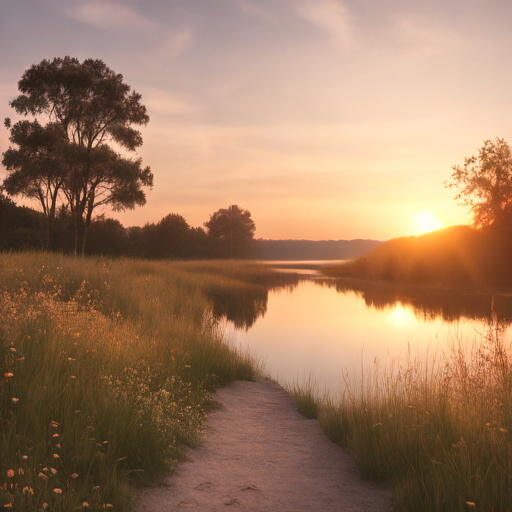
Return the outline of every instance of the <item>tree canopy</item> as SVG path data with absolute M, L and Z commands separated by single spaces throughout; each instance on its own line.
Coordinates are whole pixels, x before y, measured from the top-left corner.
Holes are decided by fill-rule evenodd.
M 252 249 L 256 227 L 249 211 L 243 209 L 236 205 L 231 205 L 229 208 L 216 211 L 204 225 L 208 231 L 208 235 L 217 241 L 222 257 L 238 258 L 248 256 Z
M 501 226 L 512 225 L 512 149 L 504 140 L 496 137 L 495 141 L 488 140 L 484 142 L 484 146 L 479 149 L 479 154 L 465 159 L 463 166 L 457 165 L 453 167 L 453 173 L 450 180 L 445 184 L 448 188 L 456 187 L 460 191 L 455 197 L 462 204 L 469 207 L 473 217 L 473 224 L 477 227 Z
M 153 176 L 149 167 L 143 168 L 141 159 L 128 157 L 115 151 L 116 146 L 129 153 L 134 152 L 143 142 L 141 133 L 132 125 L 146 125 L 150 120 L 140 95 L 123 82 L 123 76 L 112 71 L 100 60 L 86 59 L 81 63 L 77 58 L 66 57 L 43 61 L 26 70 L 17 85 L 22 94 L 9 103 L 18 114 L 49 120 L 43 127 L 37 119 L 33 121 L 22 120 L 11 127 L 10 119 L 6 119 L 6 126 L 11 129 L 11 141 L 17 148 L 10 147 L 3 156 L 3 163 L 10 173 L 4 186 L 7 193 L 38 199 L 51 224 L 51 214 L 55 215 L 56 197 L 63 197 L 73 217 L 75 229 L 75 251 L 84 251 L 87 229 L 91 221 L 93 212 L 98 206 L 109 205 L 115 210 L 131 209 L 146 203 L 146 197 L 142 187 L 152 187 Z

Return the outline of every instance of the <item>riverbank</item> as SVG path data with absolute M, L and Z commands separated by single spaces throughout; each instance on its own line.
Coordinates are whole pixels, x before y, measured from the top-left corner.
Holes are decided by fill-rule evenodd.
M 0 255 L 0 491 L 0 505 L 28 511 L 50 510 L 66 512 L 70 510 L 130 510 L 131 504 L 127 486 L 147 484 L 168 473 L 182 456 L 185 447 L 195 445 L 201 438 L 203 424 L 211 404 L 211 391 L 220 385 L 239 379 L 255 379 L 259 363 L 227 342 L 213 315 L 213 304 L 216 298 L 221 312 L 239 297 L 264 293 L 282 279 L 263 267 L 234 262 L 189 262 L 177 263 L 66 257 L 61 255 L 38 253 L 4 254 Z
M 482 288 L 493 287 L 503 287 L 512 288 L 512 268 L 510 264 L 512 260 L 512 227 L 497 228 L 491 227 L 484 230 L 479 230 L 466 226 L 452 226 L 419 236 L 402 237 L 389 240 L 365 255 L 340 265 L 328 266 L 322 269 L 325 274 L 332 277 L 346 277 L 398 283 L 409 283 L 415 285 L 428 285 Z
M 347 390 L 339 400 L 322 397 L 311 383 L 294 387 L 291 391 L 298 409 L 310 418 L 318 418 L 321 427 L 331 440 L 346 448 L 353 456 L 362 475 L 374 481 L 386 481 L 392 486 L 396 510 L 425 512 L 477 510 L 508 511 L 512 504 L 512 400 L 512 343 L 504 338 L 506 324 L 495 317 L 487 331 L 469 347 L 456 338 L 448 352 L 433 354 L 426 353 L 423 358 L 407 355 L 406 360 L 391 360 L 387 367 L 379 368 L 378 363 L 362 372 L 363 382 L 355 388 L 351 386 L 350 376 L 346 376 Z

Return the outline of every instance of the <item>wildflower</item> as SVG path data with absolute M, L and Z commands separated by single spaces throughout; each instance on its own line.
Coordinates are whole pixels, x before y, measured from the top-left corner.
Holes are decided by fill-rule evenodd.
M 476 507 L 476 504 L 473 502 L 471 502 L 467 501 L 466 503 L 468 506 L 474 508 L 472 507 Z
M 23 460 L 27 460 L 28 458 L 28 456 L 27 455 L 23 455 L 22 458 Z
M 57 473 L 57 470 L 53 468 L 50 468 L 51 473 L 54 475 Z
M 7 471 L 7 477 L 11 478 L 14 477 L 14 471 L 11 469 Z
M 191 366 L 189 365 L 185 365 L 185 368 L 191 368 Z
M 43 503 L 43 509 L 49 508 L 47 507 L 49 506 L 48 503 Z
M 507 429 L 501 427 L 499 428 L 500 432 L 505 433 L 507 432 Z
M 56 459 L 59 458 L 59 455 L 55 453 L 54 455 L 53 453 L 53 457 Z
M 60 434 L 56 433 L 55 434 L 54 433 L 52 437 L 54 437 L 55 438 L 60 436 Z
M 71 473 L 71 478 L 75 478 L 74 479 L 78 478 L 78 474 L 77 473 L 73 473 L 72 475 Z
M 23 488 L 23 493 L 29 493 L 33 495 L 34 495 L 34 490 L 30 487 L 27 486 Z
M 11 347 L 10 350 L 12 352 L 16 352 L 16 349 L 13 347 Z
M 8 372 L 4 374 L 4 377 L 7 378 L 13 377 L 13 373 L 9 372 Z
M 12 508 L 13 504 L 12 506 L 12 503 L 7 503 L 9 504 L 5 504 L 4 507 L 5 508 Z
M 61 447 L 61 445 L 60 444 L 56 444 L 55 447 L 60 449 Z
M 24 475 L 24 470 L 21 468 L 18 469 L 18 474 L 20 475 Z
M 44 473 L 40 472 L 38 475 L 38 477 L 43 478 L 41 479 L 45 479 L 47 478 L 45 474 L 44 476 Z
M 19 398 L 12 397 L 11 400 L 14 404 L 15 403 L 19 402 Z
M 89 507 L 89 503 L 85 501 L 82 503 L 82 506 L 87 507 Z
M 59 426 L 59 423 L 56 422 L 52 420 L 50 423 L 50 426 L 56 428 Z
M 62 489 L 58 488 L 54 488 L 53 491 L 54 493 L 58 494 L 62 494 Z
M 382 426 L 382 422 L 381 424 L 380 422 L 373 425 L 374 428 L 378 426 Z

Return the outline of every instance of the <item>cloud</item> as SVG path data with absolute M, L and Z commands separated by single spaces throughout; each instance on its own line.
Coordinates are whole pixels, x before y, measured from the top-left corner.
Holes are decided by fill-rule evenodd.
M 147 29 L 153 26 L 152 22 L 127 5 L 113 3 L 96 0 L 68 9 L 67 15 L 72 18 L 95 27 L 105 29 L 121 28 L 138 29 Z
M 298 4 L 293 3 L 294 8 L 299 16 L 326 32 L 343 50 L 352 50 L 356 45 L 356 41 L 349 11 L 345 5 L 337 0 L 318 0 L 314 2 L 308 1 L 303 1 Z
M 154 113 L 161 114 L 179 115 L 196 113 L 202 110 L 201 107 L 190 100 L 166 91 L 154 88 L 148 88 L 143 91 L 144 104 L 148 107 L 150 114 Z
M 435 56 L 444 55 L 464 46 L 464 38 L 460 33 L 443 26 L 438 23 L 434 23 L 425 18 L 409 14 L 400 13 L 395 15 L 391 33 L 393 39 L 406 49 L 408 53 L 430 55 Z
M 194 38 L 191 30 L 188 26 L 184 26 L 183 28 L 167 37 L 161 46 L 159 54 L 164 58 L 169 58 L 171 59 L 176 57 L 185 51 L 191 44 Z
M 255 18 L 265 22 L 269 22 L 274 20 L 272 13 L 268 10 L 254 3 L 249 0 L 233 0 L 238 7 L 238 8 L 247 14 Z

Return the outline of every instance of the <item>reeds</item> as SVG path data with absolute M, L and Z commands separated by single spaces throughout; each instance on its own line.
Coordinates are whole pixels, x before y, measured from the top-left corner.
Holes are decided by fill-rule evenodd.
M 201 440 L 201 430 L 211 399 L 209 392 L 224 381 L 255 378 L 255 363 L 249 355 L 229 345 L 212 314 L 212 305 L 204 290 L 213 283 L 223 282 L 225 288 L 243 286 L 243 267 L 228 265 L 206 266 L 123 260 L 83 259 L 36 253 L 32 254 L 0 254 L 0 507 L 26 511 L 38 510 L 130 510 L 133 490 L 138 484 L 149 482 L 168 472 L 186 447 Z M 247 281 L 264 280 L 267 270 L 250 268 Z
M 512 510 L 512 352 L 510 344 L 505 342 L 503 324 L 495 318 L 487 333 L 467 348 L 460 340 L 453 340 L 451 352 L 419 359 L 408 356 L 405 362 L 391 361 L 382 372 L 377 365 L 360 386 L 352 387 L 347 377 L 348 389 L 340 400 L 324 399 L 318 403 L 318 417 L 321 426 L 332 440 L 347 448 L 354 457 L 363 476 L 369 479 L 388 482 L 394 489 L 396 511 L 457 511 L 474 510 L 499 512 Z

